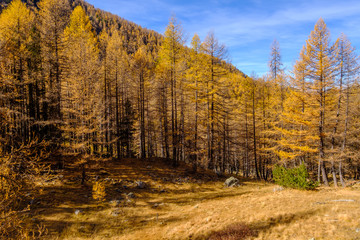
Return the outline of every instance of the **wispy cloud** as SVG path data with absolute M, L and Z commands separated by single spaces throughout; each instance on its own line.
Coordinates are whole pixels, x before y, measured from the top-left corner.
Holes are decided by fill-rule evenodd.
M 360 44 L 356 38 L 360 38 L 360 1 L 348 0 L 339 1 L 335 0 L 296 0 L 292 1 L 284 0 L 269 1 L 265 0 L 185 0 L 181 1 L 171 0 L 127 0 L 123 1 L 109 0 L 90 0 L 89 2 L 96 6 L 112 12 L 146 27 L 163 33 L 171 14 L 175 13 L 188 35 L 190 40 L 192 35 L 197 32 L 203 40 L 210 29 L 214 31 L 219 40 L 228 46 L 234 64 L 249 74 L 253 70 L 259 73 L 266 71 L 269 54 L 269 48 L 271 43 L 275 38 L 279 40 L 284 63 L 288 69 L 297 57 L 300 50 L 317 20 L 322 16 L 334 36 L 342 32 L 348 35 L 355 45 Z

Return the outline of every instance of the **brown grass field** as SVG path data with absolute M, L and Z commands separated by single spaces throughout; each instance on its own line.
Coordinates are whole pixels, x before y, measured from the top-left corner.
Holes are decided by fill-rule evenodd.
M 224 179 L 207 172 L 201 172 L 195 175 L 187 172 L 185 166 L 175 169 L 167 167 L 158 161 L 141 161 L 128 159 L 120 162 L 108 161 L 91 164 L 88 171 L 89 178 L 85 186 L 81 186 L 79 178 L 80 172 L 74 175 L 74 169 L 70 166 L 52 179 L 42 183 L 44 189 L 41 196 L 35 199 L 31 207 L 32 222 L 36 225 L 43 224 L 47 229 L 46 239 L 190 239 L 338 239 L 360 239 L 360 190 L 356 185 L 344 189 L 320 188 L 316 191 L 303 191 L 288 189 L 274 192 L 275 184 L 241 179 L 242 185 L 234 188 L 224 188 Z M 106 191 L 94 192 L 93 186 L 96 175 L 100 175 L 100 180 Z M 138 180 L 145 182 L 147 187 L 139 189 L 134 182 Z M 95 200 L 96 193 L 105 196 L 103 200 Z M 131 192 L 135 194 L 135 198 L 125 196 Z M 80 214 L 75 214 L 75 210 L 80 210 Z

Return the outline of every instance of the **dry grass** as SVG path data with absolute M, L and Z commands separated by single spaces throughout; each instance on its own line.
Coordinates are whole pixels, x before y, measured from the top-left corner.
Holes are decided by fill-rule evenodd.
M 63 181 L 55 180 L 49 183 L 41 197 L 32 209 L 35 223 L 47 226 L 49 234 L 45 239 L 236 239 L 244 239 L 240 237 L 230 238 L 236 236 L 242 236 L 253 239 L 360 239 L 360 193 L 356 188 L 338 189 L 323 188 L 318 191 L 308 192 L 288 189 L 278 192 L 273 191 L 274 185 L 262 182 L 243 181 L 243 185 L 237 188 L 223 188 L 223 179 L 218 179 L 204 172 L 196 176 L 189 175 L 184 167 L 177 169 L 165 168 L 163 164 L 155 162 L 140 163 L 134 160 L 128 160 L 122 163 L 106 162 L 102 171 L 106 180 L 106 200 L 102 202 L 92 199 L 92 185 L 90 181 L 86 187 L 81 187 L 78 180 L 67 172 L 63 172 L 64 177 Z M 145 189 L 137 189 L 133 182 L 140 179 L 148 185 Z M 132 191 L 136 196 L 135 200 L 124 196 Z M 83 212 L 77 215 L 73 214 L 77 208 Z M 95 172 L 91 172 L 91 177 L 95 177 Z M 184 179 L 185 175 L 193 177 Z M 93 165 L 94 169 L 100 167 Z M 111 200 L 121 200 L 116 202 Z

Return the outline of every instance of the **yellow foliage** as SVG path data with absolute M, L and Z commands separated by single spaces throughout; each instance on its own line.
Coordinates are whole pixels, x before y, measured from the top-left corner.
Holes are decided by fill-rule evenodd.
M 94 200 L 103 201 L 105 200 L 106 194 L 106 189 L 104 183 L 97 181 L 93 186 L 92 196 Z

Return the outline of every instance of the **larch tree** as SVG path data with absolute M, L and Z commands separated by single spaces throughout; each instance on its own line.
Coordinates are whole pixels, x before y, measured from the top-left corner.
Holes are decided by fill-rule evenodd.
M 164 34 L 165 36 L 162 45 L 159 52 L 160 62 L 163 68 L 167 69 L 168 75 L 167 80 L 170 84 L 170 94 L 171 116 L 171 124 L 172 146 L 172 155 L 173 165 L 176 166 L 178 165 L 179 151 L 179 136 L 178 113 L 178 84 L 180 80 L 180 65 L 182 64 L 183 56 L 183 46 L 184 42 L 182 29 L 181 25 L 177 22 L 176 17 L 172 16 Z
M 191 133 L 194 137 L 192 141 L 193 145 L 191 148 L 191 157 L 194 173 L 197 169 L 197 167 L 199 160 L 199 122 L 200 100 L 201 83 L 202 65 L 201 46 L 201 42 L 200 37 L 195 33 L 191 41 L 191 48 L 190 53 L 188 57 L 188 61 L 187 80 L 188 78 L 187 87 L 189 92 L 194 93 L 190 98 L 194 104 L 193 108 L 194 112 L 193 127 Z
M 316 124 L 318 131 L 319 144 L 318 145 L 319 156 L 318 165 L 318 180 L 320 180 L 320 173 L 322 176 L 323 183 L 328 186 L 328 181 L 325 164 L 326 162 L 326 157 L 325 153 L 328 129 L 326 129 L 326 119 L 325 115 L 330 103 L 331 91 L 334 85 L 334 78 L 337 70 L 336 66 L 335 49 L 330 43 L 330 34 L 323 19 L 319 19 L 309 37 L 306 43 L 304 59 L 307 71 L 307 77 L 311 82 L 310 88 L 311 96 L 317 104 L 316 108 L 319 113 L 315 115 L 318 120 Z
M 215 139 L 215 129 L 217 109 L 217 100 L 219 97 L 218 86 L 219 88 L 219 78 L 224 74 L 224 70 L 221 66 L 222 60 L 226 58 L 227 52 L 225 45 L 219 43 L 213 32 L 209 32 L 207 36 L 201 46 L 201 50 L 206 54 L 207 61 L 205 65 L 206 88 L 207 108 L 208 115 L 207 118 L 207 132 L 208 168 L 215 170 L 217 164 L 214 157 Z
M 53 139 L 53 145 L 58 149 L 61 136 L 60 126 L 62 118 L 61 113 L 61 82 L 63 77 L 64 65 L 65 61 L 64 48 L 65 46 L 62 35 L 69 21 L 70 9 L 69 2 L 66 0 L 43 0 L 38 3 L 39 9 L 39 25 L 41 41 L 41 55 L 43 63 L 43 74 L 45 82 L 42 92 L 44 96 L 43 107 L 44 116 L 42 120 L 48 122 L 49 132 Z
M 150 59 L 145 46 L 141 46 L 134 55 L 133 60 L 133 66 L 136 77 L 134 77 L 138 79 L 138 88 L 137 95 L 138 109 L 140 132 L 139 137 L 140 135 L 139 147 L 140 151 L 139 158 L 146 158 L 146 124 L 145 120 L 146 104 L 145 105 L 146 99 L 146 94 L 148 91 L 146 82 L 147 82 L 149 77 Z
M 336 176 L 336 169 L 334 165 L 335 159 L 338 159 L 338 170 L 340 182 L 343 187 L 345 187 L 345 182 L 343 176 L 343 161 L 349 158 L 347 147 L 347 136 L 349 129 L 349 119 L 350 117 L 353 99 L 356 94 L 350 94 L 357 87 L 354 87 L 355 81 L 359 68 L 359 58 L 356 53 L 354 48 L 346 35 L 342 33 L 337 42 L 337 60 L 339 64 L 337 84 L 338 94 L 336 110 L 335 121 L 331 139 L 331 149 L 333 152 L 334 156 L 332 156 L 332 170 L 335 187 L 337 185 Z M 352 152 L 357 152 L 354 148 Z
M 113 30 L 112 34 L 108 41 L 107 48 L 107 64 L 109 68 L 108 76 L 110 84 L 108 88 L 112 93 L 110 95 L 113 109 L 110 121 L 114 122 L 114 128 L 116 146 L 117 158 L 125 157 L 130 157 L 132 148 L 131 146 L 133 138 L 133 112 L 130 101 L 131 95 L 129 89 L 128 79 L 130 78 L 130 65 L 129 56 L 126 54 L 119 30 Z
M 33 66 L 35 63 L 32 58 L 32 51 L 31 47 L 34 39 L 34 14 L 19 0 L 13 0 L 10 4 L 0 15 L 0 30 L 1 72 L 1 83 L 0 87 L 1 95 L 0 106 L 4 114 L 8 116 L 10 121 L 6 128 L 3 130 L 3 134 L 8 144 L 8 150 L 19 147 L 23 144 L 27 144 L 32 139 L 35 132 L 33 128 L 34 124 L 36 110 L 34 109 L 35 105 L 34 98 L 36 94 L 35 83 L 36 79 Z
M 92 149 L 97 149 L 97 132 L 99 125 L 99 109 L 98 100 L 101 96 L 99 89 L 99 79 L 97 75 L 98 61 L 98 44 L 89 19 L 82 7 L 79 6 L 75 8 L 70 17 L 70 22 L 64 32 L 64 40 L 66 44 L 65 53 L 67 55 L 66 64 L 66 73 L 62 82 L 63 112 L 65 124 L 64 129 L 67 138 L 66 141 L 72 143 L 71 147 L 78 153 L 86 154 L 90 154 Z
M 280 159 L 280 163 L 287 165 L 293 164 L 293 165 L 305 163 L 309 163 L 307 157 L 309 154 L 313 154 L 317 152 L 317 139 L 316 128 L 312 122 L 313 116 L 313 108 L 311 108 L 311 102 L 309 88 L 310 83 L 307 79 L 307 71 L 304 58 L 305 58 L 305 47 L 303 47 L 299 58 L 294 65 L 293 74 L 290 80 L 291 87 L 288 92 L 284 104 L 284 111 L 280 117 L 285 125 L 276 127 L 276 130 L 280 132 L 281 137 L 277 142 L 277 146 L 275 149 L 275 153 Z

